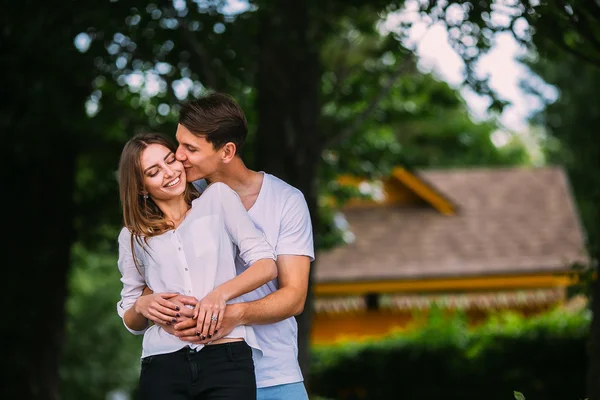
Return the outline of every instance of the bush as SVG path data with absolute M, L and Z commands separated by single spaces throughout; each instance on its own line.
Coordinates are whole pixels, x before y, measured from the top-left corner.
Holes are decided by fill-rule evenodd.
M 511 399 L 515 390 L 527 394 L 530 399 L 559 400 L 583 398 L 585 393 L 586 355 L 586 340 L 590 317 L 588 313 L 568 314 L 557 310 L 539 317 L 528 319 L 512 314 L 498 315 L 479 328 L 469 330 L 463 317 L 446 318 L 439 312 L 432 312 L 430 322 L 422 329 L 376 342 L 359 344 L 353 343 L 314 349 L 310 391 L 317 395 L 340 400 L 363 399 L 425 399 L 466 400 L 473 399 L 502 400 Z
M 70 294 L 67 306 L 67 323 L 66 338 L 61 361 L 61 398 L 67 400 L 105 400 L 108 393 L 115 391 L 131 392 L 135 388 L 139 374 L 139 360 L 141 353 L 142 337 L 130 334 L 125 328 L 116 311 L 116 305 L 120 297 L 121 284 L 115 255 L 92 254 L 77 245 L 74 250 L 74 265 L 70 280 Z

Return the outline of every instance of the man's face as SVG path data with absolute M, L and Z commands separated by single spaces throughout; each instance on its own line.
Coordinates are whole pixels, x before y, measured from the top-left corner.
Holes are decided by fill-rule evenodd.
M 221 165 L 221 152 L 214 149 L 213 145 L 206 140 L 205 137 L 195 135 L 179 123 L 176 133 L 176 138 L 179 144 L 176 153 L 176 158 L 184 164 L 188 183 L 201 179 L 209 178 L 218 170 Z

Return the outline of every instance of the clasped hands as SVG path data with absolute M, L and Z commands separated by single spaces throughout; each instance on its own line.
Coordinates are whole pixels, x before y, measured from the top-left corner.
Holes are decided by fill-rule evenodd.
M 182 295 L 177 293 L 154 293 L 139 297 L 134 305 L 135 311 L 141 314 L 149 320 L 160 326 L 167 332 L 185 341 L 196 344 L 206 344 L 219 339 L 230 333 L 239 323 L 236 304 L 227 305 L 225 299 L 218 290 L 214 290 L 200 300 L 194 297 Z

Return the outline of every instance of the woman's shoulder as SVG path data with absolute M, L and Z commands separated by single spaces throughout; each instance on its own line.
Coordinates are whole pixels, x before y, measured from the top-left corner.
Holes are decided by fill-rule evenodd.
M 146 239 L 135 234 L 131 230 L 125 226 L 121 230 L 118 236 L 118 241 L 119 245 L 129 248 L 133 245 L 134 250 L 138 250 L 143 247 L 146 242 L 149 242 L 155 238 L 161 236 L 160 235 Z
M 124 226 L 121 230 L 118 236 L 118 242 L 121 243 L 128 243 L 130 240 L 132 234 L 128 228 Z

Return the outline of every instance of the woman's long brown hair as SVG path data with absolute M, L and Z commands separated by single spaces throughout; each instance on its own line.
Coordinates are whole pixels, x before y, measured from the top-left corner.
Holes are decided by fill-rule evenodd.
M 124 225 L 131 233 L 131 248 L 136 268 L 138 264 L 133 247 L 135 240 L 143 247 L 151 237 L 160 235 L 175 228 L 174 224 L 170 221 L 166 220 L 163 213 L 150 197 L 144 196 L 145 191 L 143 181 L 141 158 L 142 153 L 149 145 L 156 144 L 164 146 L 174 153 L 176 152 L 176 145 L 170 138 L 158 133 L 139 133 L 130 139 L 125 145 L 122 151 L 119 163 L 118 178 Z M 183 195 L 187 204 L 191 206 L 191 202 L 199 196 L 199 192 L 191 183 L 187 183 L 186 188 Z

